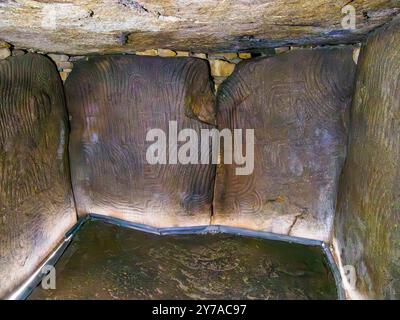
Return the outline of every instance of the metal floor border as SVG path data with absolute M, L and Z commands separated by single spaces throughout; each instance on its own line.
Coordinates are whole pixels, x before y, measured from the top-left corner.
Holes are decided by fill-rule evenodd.
M 217 233 L 238 235 L 240 236 L 258 238 L 269 240 L 313 246 L 319 246 L 322 250 L 335 280 L 337 295 L 339 300 L 345 300 L 345 293 L 340 272 L 335 261 L 329 245 L 322 241 L 297 237 L 276 234 L 262 231 L 258 231 L 242 228 L 232 227 L 221 225 L 210 225 L 186 227 L 172 227 L 158 228 L 143 224 L 135 223 L 112 217 L 94 214 L 90 214 L 81 219 L 65 234 L 65 238 L 34 273 L 13 293 L 5 299 L 12 300 L 20 300 L 27 299 L 45 275 L 41 271 L 44 266 L 49 265 L 54 266 L 72 241 L 74 236 L 87 221 L 98 221 L 126 228 L 162 236 L 171 235 L 208 234 L 217 234 Z

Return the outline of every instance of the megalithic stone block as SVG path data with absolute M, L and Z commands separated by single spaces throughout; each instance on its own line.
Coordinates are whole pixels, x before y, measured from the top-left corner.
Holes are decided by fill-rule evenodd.
M 67 150 L 68 136 L 68 128 L 62 83 L 56 68 L 48 58 L 34 54 L 29 54 L 22 56 L 12 57 L 0 62 L 0 297 L 7 296 L 29 277 L 63 237 L 65 232 L 76 222 L 76 218 L 71 187 Z
M 400 19 L 370 35 L 367 41 L 362 47 L 358 63 L 356 87 L 352 110 L 348 157 L 341 177 L 335 223 L 335 233 L 338 251 L 343 266 L 350 270 L 354 270 L 355 274 L 349 276 L 349 292 L 356 298 L 363 297 L 385 299 L 400 299 L 400 49 Z
M 213 187 L 215 175 L 215 164 L 180 164 L 166 148 L 168 164 L 149 164 L 146 158 L 147 148 L 155 142 L 146 142 L 146 136 L 150 129 L 160 129 L 167 134 L 167 139 L 174 143 L 174 137 L 169 135 L 170 121 L 176 121 L 178 131 L 182 129 L 193 129 L 200 137 L 200 129 L 214 127 L 189 117 L 187 113 L 204 121 L 215 122 L 215 103 L 211 85 L 208 64 L 204 60 L 192 58 L 166 58 L 124 55 L 91 58 L 87 61 L 79 61 L 74 64 L 74 68 L 66 83 L 67 106 L 71 117 L 71 143 L 70 148 L 72 181 L 79 214 L 95 213 L 159 227 L 202 225 L 209 224 L 211 214 Z
M 330 241 L 337 189 L 337 182 L 345 156 L 346 148 L 348 111 L 353 90 L 355 66 L 353 61 L 351 47 L 330 49 L 298 50 L 270 58 L 262 58 L 240 63 L 231 77 L 223 83 L 218 98 L 218 129 L 254 129 L 255 142 L 254 151 L 254 172 L 249 175 L 237 175 L 235 169 L 242 166 L 234 163 L 218 166 L 215 191 L 213 223 L 262 230 L 280 234 Z

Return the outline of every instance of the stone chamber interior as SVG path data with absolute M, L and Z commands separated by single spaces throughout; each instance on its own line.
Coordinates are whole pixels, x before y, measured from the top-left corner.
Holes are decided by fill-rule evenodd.
M 112 1 L 77 0 L 61 2 L 20 0 L 0 3 L 0 298 L 61 299 L 337 299 L 400 299 L 400 3 L 396 1 L 350 1 L 356 15 L 356 29 L 347 31 L 340 23 L 346 1 L 291 1 L 290 6 L 282 0 L 260 1 L 194 1 L 185 6 L 185 1 Z M 236 175 L 241 165 L 234 163 L 211 164 L 211 146 L 195 155 L 209 159 L 209 163 L 185 163 L 149 164 L 147 157 L 149 130 L 157 128 L 170 133 L 171 120 L 179 130 L 187 128 L 200 135 L 203 129 L 254 129 L 254 169 L 249 175 Z M 38 286 L 43 266 L 56 264 L 57 290 L 46 290 Z M 225 158 L 221 148 L 219 158 Z

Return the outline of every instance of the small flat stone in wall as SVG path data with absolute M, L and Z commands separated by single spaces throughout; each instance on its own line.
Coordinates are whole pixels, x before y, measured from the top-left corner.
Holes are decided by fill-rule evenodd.
M 207 55 L 203 53 L 193 53 L 189 55 L 192 57 L 194 57 L 203 59 L 207 59 Z
M 234 59 L 238 57 L 237 53 L 225 53 L 224 52 L 223 57 L 228 60 Z
M 251 53 L 239 53 L 238 55 L 240 59 L 250 59 L 251 57 Z
M 176 51 L 177 56 L 186 57 L 190 56 L 189 55 L 189 52 L 183 51 Z
M 67 55 L 59 54 L 48 54 L 48 55 L 53 61 L 57 63 L 60 62 L 65 62 L 69 60 L 69 57 Z
M 286 46 L 282 47 L 275 48 L 275 53 L 278 54 L 284 53 L 290 51 L 290 47 Z
M 158 49 L 158 55 L 161 57 L 173 57 L 177 55 L 175 51 L 168 49 Z
M 211 75 L 214 77 L 228 77 L 233 71 L 235 67 L 235 64 L 231 63 L 221 60 L 209 60 L 211 69 Z
M 237 64 L 243 60 L 239 58 L 235 58 L 228 61 L 235 64 Z
M 0 60 L 3 59 L 4 59 L 10 56 L 11 54 L 11 53 L 10 49 L 6 48 L 0 48 Z
M 237 53 L 231 53 L 227 52 L 229 53 L 211 53 L 208 55 L 209 59 L 214 59 L 219 60 L 217 59 L 224 60 L 229 60 L 234 59 L 238 57 Z
M 66 81 L 67 78 L 69 74 L 69 72 L 68 72 L 63 71 L 59 72 L 61 78 L 63 82 Z
M 61 71 L 67 69 L 72 69 L 73 67 L 73 63 L 68 61 L 64 61 L 60 62 L 57 62 L 56 64 L 60 72 Z
M 158 55 L 158 51 L 155 49 L 148 49 L 150 50 L 140 51 L 139 51 L 135 53 L 136 55 L 149 56 L 156 56 Z
M 86 56 L 71 56 L 69 59 L 70 62 L 73 62 L 78 61 L 86 58 L 84 57 Z
M 353 54 L 353 60 L 355 64 L 357 64 L 359 56 L 360 51 L 360 47 L 356 47 L 355 49 L 354 47 Z

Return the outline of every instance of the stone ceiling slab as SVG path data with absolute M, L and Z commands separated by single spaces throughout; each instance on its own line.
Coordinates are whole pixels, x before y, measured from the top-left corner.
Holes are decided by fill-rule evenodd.
M 369 31 L 389 21 L 400 12 L 400 2 L 396 0 L 357 0 L 353 1 L 309 0 L 258 0 L 219 1 L 213 0 L 194 1 L 186 0 L 116 0 L 112 1 L 100 0 L 78 0 L 62 1 L 40 0 L 7 0 L 0 3 L 0 38 L 22 48 L 31 48 L 46 52 L 62 52 L 72 54 L 130 52 L 152 48 L 171 48 L 181 50 L 202 52 L 216 50 L 244 50 L 279 46 L 287 44 L 320 44 L 356 42 L 363 39 Z M 356 18 L 356 29 L 352 31 L 344 30 L 341 24 L 343 17 L 342 8 L 349 3 L 355 8 Z

